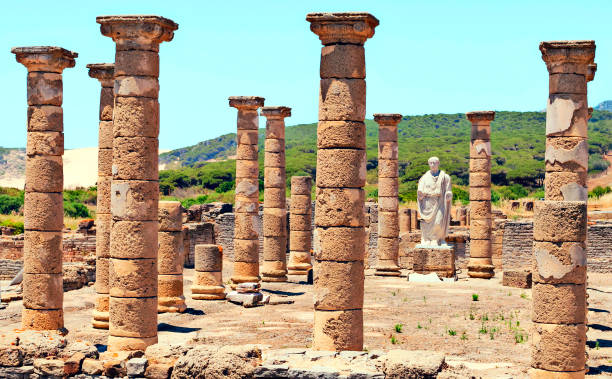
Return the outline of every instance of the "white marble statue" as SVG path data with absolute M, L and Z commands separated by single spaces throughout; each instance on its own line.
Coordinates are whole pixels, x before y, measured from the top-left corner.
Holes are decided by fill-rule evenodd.
M 421 230 L 422 234 L 420 246 L 427 247 L 447 246 L 445 239 L 447 235 L 450 222 L 450 212 L 452 200 L 451 180 L 450 176 L 443 171 L 439 170 L 439 159 L 436 157 L 431 157 L 428 161 L 430 170 L 423 175 L 418 182 L 417 197 L 418 209 L 421 219 Z

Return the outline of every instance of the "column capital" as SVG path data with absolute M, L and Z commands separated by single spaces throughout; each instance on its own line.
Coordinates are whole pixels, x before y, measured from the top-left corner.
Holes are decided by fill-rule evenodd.
M 119 15 L 117 16 L 100 16 L 96 17 L 96 22 L 100 24 L 100 28 L 101 32 L 104 36 L 111 37 L 117 46 L 117 50 L 143 50 L 158 51 L 160 43 L 172 41 L 174 35 L 174 31 L 178 29 L 178 24 L 169 19 L 153 15 Z
M 229 102 L 229 106 L 236 108 L 240 110 L 255 110 L 261 107 L 263 107 L 265 99 L 263 97 L 253 96 L 232 96 L 228 98 Z
M 87 64 L 86 66 L 89 70 L 89 76 L 99 80 L 103 87 L 113 87 L 114 83 L 114 63 L 94 63 L 92 64 Z
M 379 20 L 369 13 L 359 12 L 344 12 L 340 13 L 311 13 L 307 15 L 306 20 L 311 23 L 310 28 L 312 32 L 318 35 L 323 45 L 342 43 L 363 45 L 367 39 L 373 37 L 375 27 L 379 25 Z
M 545 41 L 540 43 L 539 48 L 542 54 L 542 59 L 546 62 L 547 68 L 550 74 L 557 73 L 571 73 L 587 75 L 588 71 L 588 65 L 593 62 L 595 55 L 595 42 L 591 40 L 584 40 L 580 41 Z
M 374 114 L 374 119 L 378 124 L 385 125 L 395 125 L 401 122 L 402 118 L 403 118 L 402 114 L 385 114 L 379 113 L 381 114 Z
M 60 47 L 52 46 L 33 46 L 29 47 L 15 47 L 11 49 L 11 52 L 15 54 L 17 61 L 27 67 L 29 73 L 36 71 L 61 73 L 66 68 L 70 68 L 75 66 L 75 60 L 78 56 L 78 54 Z
M 495 116 L 495 111 L 472 111 L 474 112 L 470 112 L 466 113 L 466 116 L 469 121 L 473 123 L 482 122 L 490 122 L 494 120 Z
M 597 65 L 596 63 L 592 63 L 588 65 L 586 78 L 587 82 L 589 82 L 593 80 L 597 69 Z
M 291 109 L 290 107 L 282 106 L 266 106 L 261 108 L 261 115 L 264 116 L 269 119 L 272 118 L 282 118 L 291 117 Z

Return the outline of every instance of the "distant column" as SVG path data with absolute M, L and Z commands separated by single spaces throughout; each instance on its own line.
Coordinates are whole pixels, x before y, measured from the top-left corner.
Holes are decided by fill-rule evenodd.
M 307 275 L 312 268 L 311 256 L 312 242 L 312 203 L 311 194 L 312 180 L 310 176 L 293 176 L 291 179 L 291 189 L 290 220 L 289 224 L 290 230 L 290 255 L 288 267 L 290 275 Z
M 183 276 L 184 250 L 182 224 L 182 212 L 181 203 L 177 201 L 160 201 L 158 213 L 159 217 L 159 226 L 158 239 L 159 243 L 158 258 L 158 312 L 184 312 L 186 309 L 185 298 L 183 292 Z
M 402 119 L 402 114 L 374 114 L 374 120 L 379 124 L 378 171 L 378 257 L 375 274 L 381 276 L 400 276 L 399 257 L 399 210 L 398 189 L 399 184 L 398 177 L 398 134 L 397 125 Z
M 159 191 L 158 179 L 159 91 L 159 44 L 165 41 L 171 41 L 178 25 L 172 21 L 158 16 L 129 15 L 125 16 L 99 16 L 96 20 L 101 26 L 101 33 L 116 42 L 114 95 L 115 105 L 113 116 L 113 177 L 111 185 L 111 209 L 112 219 L 109 276 L 110 285 L 108 350 L 145 350 L 147 346 L 157 343 L 158 277 L 157 265 L 158 245 L 158 213 Z
M 223 255 L 219 245 L 208 244 L 195 245 L 195 281 L 192 287 L 192 298 L 195 300 L 218 300 L 225 299 L 224 285 L 222 279 L 222 273 Z
M 587 83 L 594 75 L 593 61 L 595 56 L 595 41 L 555 41 L 540 43 L 540 49 L 549 73 L 549 93 L 546 120 L 546 146 L 545 201 L 535 202 L 534 213 L 534 227 L 532 311 L 533 330 L 531 372 L 531 378 L 582 378 L 585 374 L 586 359 L 585 352 L 587 323 L 586 282 L 587 267 L 586 248 L 587 220 L 587 197 L 586 178 L 588 166 L 587 123 L 588 118 Z
M 89 76 L 100 81 L 101 86 L 99 118 L 98 167 L 96 225 L 96 276 L 95 289 L 97 293 L 92 324 L 94 328 L 109 329 L 109 263 L 110 259 L 111 201 L 110 195 L 112 175 L 113 116 L 114 100 L 113 88 L 114 84 L 114 63 L 101 63 L 99 64 L 88 64 Z
M 63 164 L 62 157 L 64 150 L 63 119 L 63 90 L 62 71 L 66 68 L 74 67 L 77 54 L 59 47 L 41 46 L 37 47 L 18 47 L 11 50 L 16 56 L 16 60 L 28 68 L 27 85 L 28 113 L 26 158 L 26 175 L 24 205 L 24 261 L 22 325 L 23 329 L 54 330 L 64 326 L 63 313 L 62 239 L 63 219 Z
M 229 106 L 238 109 L 237 126 L 237 148 L 236 171 L 234 246 L 234 270 L 232 278 L 232 287 L 245 282 L 252 282 L 259 283 L 260 279 L 259 272 L 259 236 L 256 226 L 258 220 L 259 198 L 258 128 L 259 126 L 258 109 L 264 105 L 264 98 L 251 96 L 235 96 L 229 98 Z M 275 191 L 273 199 L 271 191 L 268 197 L 268 204 L 284 204 L 285 198 L 285 192 Z
M 492 261 L 491 228 L 492 219 L 491 212 L 491 156 L 490 133 L 490 124 L 494 119 L 495 111 L 480 111 L 466 113 L 467 118 L 472 123 L 471 134 L 470 157 L 469 190 L 470 208 L 470 256 L 468 264 L 468 276 L 475 278 L 490 278 L 494 276 L 494 267 Z
M 263 226 L 263 261 L 262 281 L 267 282 L 287 282 L 287 220 L 285 198 L 282 194 L 286 193 L 285 154 L 285 124 L 284 119 L 291 116 L 291 108 L 281 106 L 279 107 L 263 107 L 261 114 L 266 117 L 266 132 L 264 166 L 264 203 Z
M 313 348 L 319 350 L 363 350 L 363 318 L 365 231 L 365 196 L 363 188 L 366 178 L 365 129 L 364 123 L 366 102 L 365 63 L 364 42 L 373 35 L 379 20 L 367 13 L 311 13 L 306 18 L 311 24 L 311 31 L 318 35 L 323 45 L 321 53 L 319 110 L 315 222 L 320 249 L 315 257 L 314 280 L 315 311 Z

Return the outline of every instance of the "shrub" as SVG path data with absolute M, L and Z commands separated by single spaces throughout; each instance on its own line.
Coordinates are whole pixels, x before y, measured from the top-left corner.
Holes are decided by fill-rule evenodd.
M 589 192 L 589 197 L 594 198 L 599 198 L 604 195 L 608 193 L 612 192 L 612 188 L 608 186 L 604 187 L 600 186 L 596 186 L 593 190 Z
M 208 196 L 206 195 L 201 195 L 194 198 L 189 198 L 181 200 L 181 203 L 183 207 L 187 209 L 196 204 L 203 204 L 207 202 L 208 200 Z
M 233 181 L 225 181 L 227 182 L 222 182 L 215 190 L 215 192 L 220 193 L 224 193 L 229 191 L 233 189 L 235 185 L 235 182 Z
M 22 222 L 10 220 L 5 220 L 0 222 L 0 226 L 4 226 L 14 228 L 15 230 L 14 235 L 15 233 L 15 235 L 24 233 L 24 223 Z
M 0 214 L 10 214 L 13 212 L 18 212 L 23 205 L 23 197 L 12 196 L 8 195 L 0 195 Z
M 64 201 L 64 214 L 69 217 L 78 218 L 92 218 L 88 208 L 84 204 L 75 202 Z
M 454 187 L 452 188 L 453 196 L 453 201 L 460 200 L 463 205 L 467 205 L 469 202 L 469 192 L 459 187 Z

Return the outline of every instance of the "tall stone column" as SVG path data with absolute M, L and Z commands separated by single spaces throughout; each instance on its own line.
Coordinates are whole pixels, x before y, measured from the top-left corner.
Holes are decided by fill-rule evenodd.
M 290 275 L 303 275 L 307 276 L 309 271 L 312 270 L 311 254 L 312 244 L 312 201 L 311 197 L 312 179 L 310 176 L 293 176 L 291 179 L 291 189 L 290 220 L 289 224 L 290 230 L 290 255 L 288 267 Z
M 594 70 L 588 66 L 593 63 L 595 52 L 595 41 L 556 41 L 540 43 L 540 49 L 549 73 L 549 94 L 546 119 L 545 190 L 545 201 L 535 203 L 534 210 L 533 287 L 532 319 L 534 323 L 532 342 L 531 378 L 584 378 L 586 361 L 585 353 L 586 333 L 586 271 L 587 197 L 586 178 L 588 166 L 587 125 L 588 116 L 587 93 L 587 82 L 594 74 Z
M 100 63 L 98 64 L 88 64 L 89 76 L 100 81 L 101 87 L 99 117 L 98 172 L 97 189 L 96 232 L 96 276 L 95 289 L 97 294 L 93 314 L 92 327 L 102 329 L 109 329 L 109 264 L 110 260 L 111 200 L 110 194 L 112 175 L 113 118 L 114 98 L 113 90 L 114 84 L 114 63 Z
M 374 114 L 374 119 L 379 125 L 378 172 L 378 257 L 375 274 L 381 276 L 400 276 L 400 268 L 398 263 L 399 255 L 399 210 L 398 189 L 399 184 L 398 177 L 398 134 L 397 125 L 402 119 L 402 114 Z
M 291 116 L 291 108 L 281 106 L 277 107 L 263 107 L 261 114 L 266 117 L 266 132 L 264 166 L 264 203 L 263 226 L 263 261 L 262 281 L 267 282 L 287 282 L 287 261 L 286 257 L 287 243 L 287 218 L 285 201 L 278 201 L 279 193 L 286 193 L 285 154 L 285 125 L 284 118 Z M 266 202 L 266 198 L 272 196 L 272 201 Z
M 468 263 L 468 276 L 475 278 L 490 278 L 494 276 L 494 267 L 492 259 L 491 229 L 492 225 L 491 206 L 491 156 L 490 133 L 490 122 L 494 120 L 495 111 L 478 111 L 465 114 L 472 124 L 471 133 L 470 156 L 469 188 L 470 210 L 470 257 Z
M 234 271 L 231 279 L 233 289 L 240 283 L 260 281 L 259 270 L 259 236 L 256 226 L 258 220 L 259 194 L 258 131 L 259 124 L 258 115 L 258 109 L 264 105 L 264 98 L 252 96 L 235 96 L 229 98 L 229 106 L 238 109 L 237 124 L 237 148 L 236 171 L 234 246 Z M 278 188 L 270 188 L 264 201 L 264 207 L 279 208 L 285 204 L 285 191 Z
M 158 181 L 159 89 L 159 43 L 171 40 L 178 25 L 172 21 L 158 16 L 99 16 L 96 20 L 101 26 L 101 33 L 116 42 L 114 95 L 115 105 L 113 116 L 113 155 L 111 193 L 111 209 L 112 219 L 109 276 L 110 285 L 108 350 L 144 350 L 147 346 L 157 343 L 158 274 L 157 267 L 158 245 L 158 213 L 159 191 Z
M 158 241 L 159 245 L 158 256 L 158 312 L 184 312 L 186 309 L 185 298 L 183 292 L 183 276 L 184 250 L 182 224 L 182 210 L 181 203 L 177 201 L 160 201 L 158 210 L 159 220 L 159 224 Z
M 315 223 L 319 249 L 315 256 L 314 279 L 314 295 L 315 307 L 313 348 L 319 350 L 363 350 L 363 314 L 365 235 L 365 196 L 363 188 L 366 178 L 365 128 L 364 122 L 366 105 L 365 59 L 364 42 L 374 35 L 374 29 L 379 23 L 377 19 L 368 13 L 311 13 L 306 18 L 311 24 L 311 31 L 318 35 L 323 45 L 321 53 L 318 138 Z
M 26 176 L 24 202 L 24 257 L 22 325 L 23 329 L 54 330 L 64 326 L 63 313 L 62 239 L 63 219 L 63 164 L 62 157 L 64 150 L 63 119 L 63 88 L 62 73 L 64 69 L 74 67 L 77 54 L 59 47 L 39 46 L 35 47 L 18 47 L 11 50 L 16 56 L 16 60 L 28 68 L 27 85 L 28 117 L 26 157 Z

